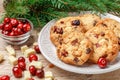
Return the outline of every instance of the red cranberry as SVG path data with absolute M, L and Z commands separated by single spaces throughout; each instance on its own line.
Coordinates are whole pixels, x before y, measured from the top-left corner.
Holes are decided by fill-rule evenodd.
M 22 70 L 18 67 L 13 67 L 12 71 L 15 77 L 18 78 L 22 77 Z
M 20 67 L 22 71 L 23 69 L 23 71 L 26 70 L 26 66 L 25 62 L 19 62 L 18 65 L 19 69 Z
M 6 17 L 5 19 L 4 17 L 4 23 L 9 23 L 10 22 L 10 18 Z
M 25 58 L 23 57 L 19 57 L 18 59 L 18 63 L 21 62 L 25 62 Z
M 10 80 L 10 77 L 8 75 L 5 75 L 1 76 L 0 80 Z
M 2 34 L 7 35 L 10 33 L 8 31 L 4 31 L 3 29 Z
M 31 65 L 30 67 L 29 65 L 29 70 L 31 74 L 31 75 L 35 76 L 36 74 L 36 70 L 35 66 Z
M 107 66 L 107 62 L 106 58 L 99 58 L 98 62 L 98 66 L 101 68 L 105 68 Z
M 0 26 L 1 31 L 4 27 L 4 24 L 2 22 L 0 25 Z
M 11 22 L 12 26 L 17 26 L 18 24 L 18 20 L 14 18 L 12 18 L 10 22 Z
M 39 78 L 44 78 L 44 70 L 42 69 L 38 69 L 36 72 L 36 76 Z
M 26 32 L 30 31 L 31 27 L 30 24 L 24 24 L 23 27 L 23 31 Z
M 34 49 L 37 53 L 40 53 L 40 50 L 38 45 L 36 45 L 35 44 Z
M 4 29 L 4 30 L 8 31 L 12 30 L 12 26 L 9 22 L 9 24 L 5 24 Z
M 19 23 L 17 27 L 17 28 L 22 29 L 23 29 L 23 24 L 21 23 Z
M 10 36 L 14 36 L 15 35 L 13 31 L 8 34 Z
M 38 58 L 36 54 L 32 54 L 29 56 L 29 60 L 31 63 L 34 59 L 34 61 L 38 61 Z
M 17 28 L 17 34 L 19 35 L 23 34 L 22 30 L 19 28 Z
M 12 28 L 12 32 L 13 31 L 15 36 L 19 35 L 18 34 L 18 32 L 17 28 Z

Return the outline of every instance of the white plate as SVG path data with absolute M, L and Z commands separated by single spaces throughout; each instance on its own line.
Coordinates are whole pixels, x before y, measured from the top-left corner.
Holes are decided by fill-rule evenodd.
M 44 57 L 53 64 L 60 68 L 65 70 L 68 71 L 76 73 L 85 74 L 98 74 L 110 72 L 116 70 L 120 68 L 120 53 L 117 58 L 113 63 L 109 64 L 107 68 L 103 69 L 100 69 L 97 64 L 91 64 L 93 65 L 89 64 L 85 64 L 82 66 L 78 66 L 80 67 L 70 65 L 63 62 L 59 60 L 56 54 L 56 49 L 54 45 L 52 43 L 50 39 L 50 29 L 52 25 L 56 22 L 56 20 L 52 20 L 46 24 L 41 31 L 38 39 L 38 43 L 41 51 Z M 120 18 L 110 14 L 106 13 L 105 15 L 101 15 L 104 19 L 104 17 L 108 17 L 116 20 L 120 22 Z

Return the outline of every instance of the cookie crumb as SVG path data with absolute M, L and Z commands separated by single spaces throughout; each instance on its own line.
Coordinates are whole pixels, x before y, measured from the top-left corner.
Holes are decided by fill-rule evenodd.
M 52 64 L 47 65 L 50 67 L 48 68 L 51 68 L 56 67 Z

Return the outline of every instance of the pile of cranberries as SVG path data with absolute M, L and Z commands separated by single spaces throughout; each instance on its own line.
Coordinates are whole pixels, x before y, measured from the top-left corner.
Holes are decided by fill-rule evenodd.
M 12 68 L 13 75 L 17 78 L 21 78 L 23 75 L 23 71 L 27 70 L 26 67 L 26 63 L 25 58 L 21 56 L 21 57 L 18 58 L 18 64 Z M 42 69 L 38 69 L 33 65 L 32 65 L 28 67 L 28 69 L 32 76 L 37 76 L 39 78 L 43 78 L 44 76 L 44 71 L 42 67 Z M 29 56 L 28 58 L 29 62 L 35 61 L 38 61 L 38 56 L 34 53 L 30 55 Z M 10 76 L 6 75 L 2 75 L 1 77 L 0 75 L 0 80 L 10 80 Z M 36 52 L 36 53 L 40 53 L 40 49 L 39 49 L 38 45 L 34 45 L 34 47 L 33 47 Z M 32 77 L 27 80 L 34 80 Z
M 31 28 L 30 24 L 27 20 L 23 19 L 25 20 L 21 19 L 19 19 L 19 20 L 14 18 L 10 18 L 6 17 L 6 19 L 5 17 L 3 23 L 0 24 L 0 30 L 2 30 L 2 34 L 4 34 L 10 36 L 16 36 L 24 34 L 29 31 L 31 30 Z
M 25 59 L 24 57 L 19 57 L 18 60 L 18 64 L 17 65 L 13 67 L 12 71 L 14 76 L 17 78 L 21 78 L 22 76 L 22 72 L 26 70 L 26 66 Z M 44 76 L 44 71 L 42 67 L 42 69 L 38 69 L 33 65 L 29 66 L 29 69 L 28 69 L 32 76 L 37 76 L 39 78 L 43 78 Z M 34 61 L 38 61 L 38 56 L 35 54 L 31 54 L 29 57 L 29 61 L 32 62 L 34 59 Z M 31 80 L 35 80 L 32 78 L 28 79 Z

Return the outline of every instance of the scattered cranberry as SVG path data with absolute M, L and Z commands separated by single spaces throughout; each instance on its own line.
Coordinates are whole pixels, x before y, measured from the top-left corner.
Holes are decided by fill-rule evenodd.
M 9 31 L 12 30 L 12 26 L 9 22 L 9 24 L 5 24 L 4 29 L 5 31 Z
M 40 53 L 40 50 L 38 45 L 36 45 L 35 44 L 34 49 L 37 53 Z
M 38 61 L 38 58 L 36 54 L 32 54 L 29 56 L 29 60 L 31 63 L 34 59 L 34 61 Z
M 35 80 L 33 78 L 29 78 L 28 80 Z
M 4 17 L 4 23 L 9 23 L 10 22 L 10 18 L 6 17 L 5 19 Z
M 23 71 L 26 70 L 26 66 L 25 62 L 19 62 L 18 65 L 19 69 L 20 67 L 22 71 L 23 69 Z
M 5 75 L 1 76 L 0 80 L 10 80 L 10 77 L 8 75 Z
M 22 70 L 18 67 L 13 67 L 12 71 L 15 77 L 18 78 L 22 77 Z
M 18 59 L 18 63 L 21 62 L 25 62 L 25 58 L 23 57 L 19 57 Z
M 32 76 L 35 76 L 36 74 L 36 70 L 35 66 L 31 65 L 30 67 L 29 65 L 29 70 Z
M 1 23 L 0 26 L 1 31 L 4 27 L 4 23 Z
M 105 68 L 107 66 L 107 62 L 106 58 L 99 58 L 98 63 L 99 67 L 101 68 Z
M 13 26 L 17 26 L 18 24 L 18 20 L 14 18 L 12 18 L 10 22 L 12 25 Z
M 42 69 L 37 69 L 36 74 L 37 77 L 40 78 L 44 78 L 44 70 Z

